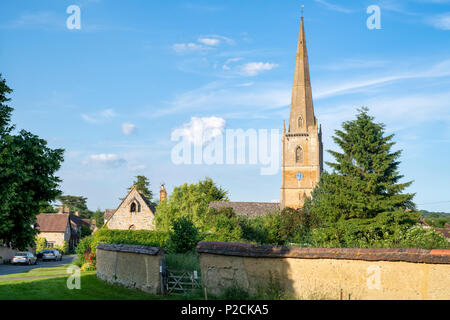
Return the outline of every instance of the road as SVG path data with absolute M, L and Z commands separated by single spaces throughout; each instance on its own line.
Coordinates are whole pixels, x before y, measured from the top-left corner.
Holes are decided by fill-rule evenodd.
M 63 256 L 62 260 L 60 261 L 46 261 L 44 262 L 40 260 L 39 259 L 37 265 L 16 265 L 0 264 L 0 275 L 7 275 L 11 274 L 24 273 L 29 271 L 30 270 L 38 268 L 48 268 L 57 267 L 63 265 L 70 264 L 75 256 L 76 255 L 70 255 L 66 256 Z

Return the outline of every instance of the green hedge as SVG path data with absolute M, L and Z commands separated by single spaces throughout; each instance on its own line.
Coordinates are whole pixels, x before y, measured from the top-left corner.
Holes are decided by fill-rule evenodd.
M 92 239 L 91 248 L 95 253 L 95 248 L 99 243 L 116 244 L 127 244 L 140 245 L 162 247 L 166 247 L 169 236 L 169 232 L 162 232 L 146 230 L 118 230 L 100 229 L 93 234 Z

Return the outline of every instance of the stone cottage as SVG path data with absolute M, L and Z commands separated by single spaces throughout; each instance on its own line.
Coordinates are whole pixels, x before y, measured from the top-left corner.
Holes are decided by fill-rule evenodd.
M 155 230 L 154 219 L 156 210 L 154 205 L 141 193 L 137 190 L 135 186 L 132 186 L 131 189 L 127 195 L 122 201 L 116 210 L 107 209 L 105 212 L 105 224 L 109 229 L 126 230 Z

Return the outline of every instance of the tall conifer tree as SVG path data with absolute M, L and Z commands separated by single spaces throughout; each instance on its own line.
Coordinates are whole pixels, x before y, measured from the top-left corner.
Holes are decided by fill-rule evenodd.
M 385 135 L 385 125 L 374 122 L 374 118 L 369 115 L 367 108 L 361 108 L 355 120 L 344 122 L 341 130 L 336 130 L 333 139 L 337 145 L 341 148 L 342 152 L 327 150 L 335 158 L 335 162 L 327 162 L 333 171 L 322 175 L 321 180 L 312 195 L 312 202 L 308 202 L 314 213 L 324 222 L 328 224 L 344 219 L 367 219 L 374 218 L 382 212 L 391 212 L 399 210 L 403 212 L 408 209 L 416 209 L 412 200 L 415 194 L 403 193 L 404 189 L 413 182 L 399 182 L 403 177 L 399 172 L 399 158 L 402 151 L 392 151 L 394 134 Z

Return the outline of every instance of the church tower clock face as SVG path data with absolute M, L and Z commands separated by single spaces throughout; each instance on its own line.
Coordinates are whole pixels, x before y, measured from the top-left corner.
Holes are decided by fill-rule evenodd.
M 282 150 L 282 174 L 281 197 L 281 208 L 288 207 L 297 209 L 302 207 L 306 198 L 311 195 L 311 192 L 319 181 L 323 166 L 323 156 L 322 133 L 314 112 L 307 49 L 305 35 L 303 16 L 301 19 L 300 32 L 297 45 L 297 49 L 289 124 L 287 129 L 283 124 Z

